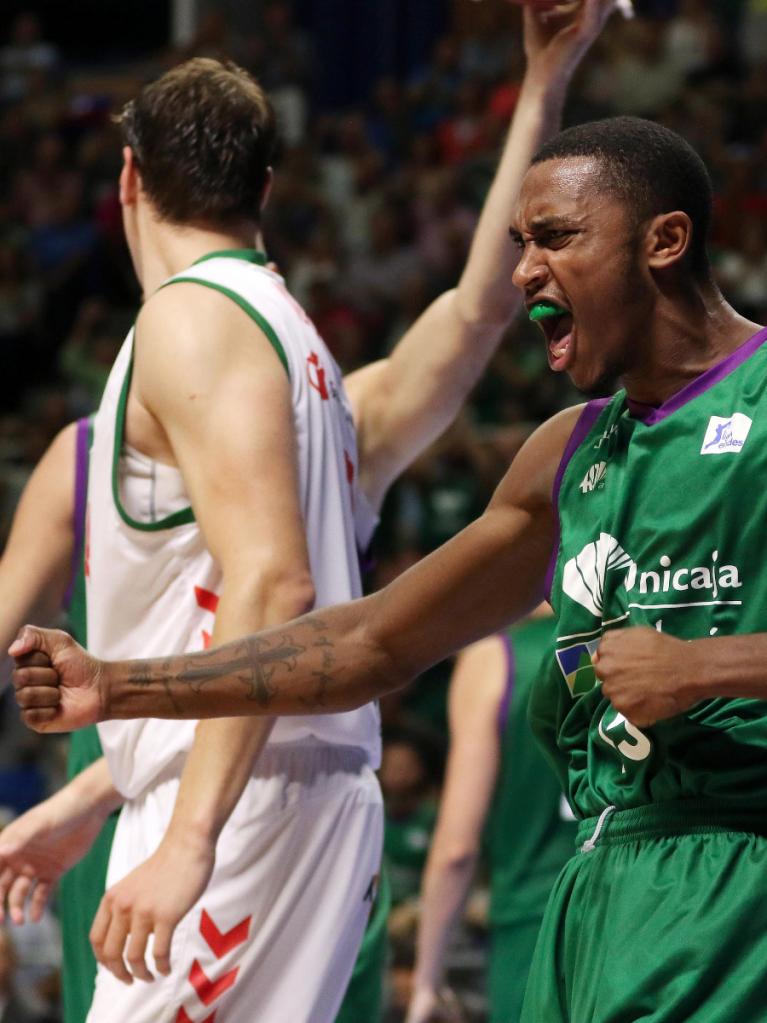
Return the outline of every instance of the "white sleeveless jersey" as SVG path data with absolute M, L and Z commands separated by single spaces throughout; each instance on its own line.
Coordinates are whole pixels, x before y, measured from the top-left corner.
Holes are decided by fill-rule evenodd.
M 123 445 L 124 420 L 132 370 L 133 334 L 131 330 L 112 369 L 94 425 L 89 477 L 86 564 L 88 648 L 103 659 L 131 659 L 202 650 L 209 644 L 222 583 L 222 573 L 206 548 L 178 470 L 150 460 Z M 213 253 L 166 283 L 189 280 L 223 292 L 248 313 L 271 342 L 289 374 L 296 432 L 301 506 L 307 534 L 317 608 L 361 596 L 358 551 L 367 548 L 376 520 L 357 481 L 357 451 L 353 420 L 338 367 L 303 310 L 288 293 L 281 277 L 265 268 L 260 252 Z M 129 799 L 138 795 L 161 774 L 179 772 L 192 742 L 197 721 L 148 720 L 104 722 L 98 730 L 116 787 Z M 278 720 L 269 743 L 329 743 L 364 748 L 373 767 L 380 761 L 380 731 L 377 705 L 370 704 L 353 712 Z

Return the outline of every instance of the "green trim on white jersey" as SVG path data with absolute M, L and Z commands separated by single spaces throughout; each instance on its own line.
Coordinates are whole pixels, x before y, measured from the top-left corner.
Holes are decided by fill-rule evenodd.
M 176 276 L 161 286 L 164 288 L 176 283 L 192 283 L 201 285 L 220 292 L 225 295 L 238 305 L 256 324 L 263 332 L 274 349 L 289 376 L 290 372 L 287 357 L 284 348 L 275 331 L 266 318 L 257 310 L 239 293 L 216 282 L 202 279 L 196 277 Z M 215 255 L 230 255 L 227 253 L 219 253 L 203 258 L 203 260 L 211 258 Z
M 131 517 L 124 507 L 120 499 L 119 476 L 120 460 L 122 449 L 127 402 L 133 370 L 133 354 L 132 352 L 119 397 L 116 416 L 112 468 L 112 488 L 114 504 L 121 518 L 129 527 L 144 531 L 155 531 L 172 528 L 194 522 L 195 515 L 191 505 L 154 522 L 142 522 Z
M 155 522 L 142 522 L 131 517 L 120 500 L 119 485 L 119 463 L 122 449 L 127 402 L 133 370 L 133 354 L 130 363 L 121 390 L 117 410 L 112 472 L 112 488 L 115 505 L 120 516 L 127 525 L 137 530 L 154 531 L 173 528 L 194 522 L 195 515 L 191 505 Z M 241 294 L 218 283 L 194 277 L 175 276 L 160 287 L 166 287 L 177 282 L 195 283 L 220 292 L 237 304 L 260 328 L 275 351 L 289 376 L 290 372 L 287 356 L 283 346 L 270 322 L 250 304 Z M 241 250 L 227 250 L 210 253 L 197 260 L 194 265 L 219 257 L 239 259 L 259 265 L 266 265 L 267 258 L 265 254 L 256 250 L 245 249 Z
M 267 265 L 267 256 L 265 253 L 255 249 L 231 249 L 211 252 L 197 259 L 192 265 L 196 265 L 214 258 L 236 258 L 262 266 Z

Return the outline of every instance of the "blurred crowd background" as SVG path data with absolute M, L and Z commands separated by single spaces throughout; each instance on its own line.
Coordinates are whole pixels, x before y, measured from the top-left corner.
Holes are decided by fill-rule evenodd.
M 162 4 L 137 4 L 125 32 L 103 26 L 113 3 L 30 3 L 3 3 L 0 44 L 0 539 L 4 539 L 20 491 L 33 466 L 62 425 L 95 409 L 110 366 L 141 300 L 123 239 L 117 189 L 121 146 L 110 116 L 146 81 L 189 55 L 229 56 L 252 71 L 271 94 L 281 124 L 281 145 L 265 227 L 268 251 L 345 371 L 385 354 L 432 298 L 456 282 L 516 99 L 523 68 L 518 12 L 503 0 L 337 0 L 201 2 L 183 43 L 172 42 L 173 12 Z M 567 124 L 624 112 L 654 118 L 683 134 L 705 159 L 715 183 L 716 211 L 712 237 L 715 272 L 727 297 L 752 320 L 767 322 L 767 0 L 641 0 L 634 21 L 615 19 L 586 61 L 570 94 Z M 544 349 L 526 321 L 519 319 L 454 429 L 394 487 L 386 506 L 369 585 L 377 588 L 462 527 L 480 511 L 511 457 L 534 425 L 576 398 L 566 382 L 547 373 Z M 384 702 L 387 741 L 382 780 L 388 808 L 387 842 L 397 905 L 392 920 L 391 1020 L 399 1019 L 412 952 L 418 885 L 433 823 L 445 745 L 445 666 L 440 666 L 415 690 Z M 0 706 L 0 814 L 8 820 L 62 783 L 62 747 L 20 731 L 7 693 Z M 0 934 L 0 1021 L 14 1022 L 3 1006 L 14 984 L 36 1020 L 57 1019 L 55 917 L 39 928 Z M 481 878 L 465 932 L 451 954 L 457 982 L 481 1019 L 482 908 Z M 87 26 L 90 11 L 104 38 L 95 43 Z

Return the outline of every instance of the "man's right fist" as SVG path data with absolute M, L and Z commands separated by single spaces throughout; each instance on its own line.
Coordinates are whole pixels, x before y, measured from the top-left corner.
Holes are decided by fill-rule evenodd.
M 16 663 L 13 679 L 17 699 L 25 725 L 39 732 L 63 732 L 75 730 L 103 719 L 105 710 L 102 688 L 101 662 L 87 654 L 69 635 L 59 630 L 48 630 L 25 625 L 8 651 Z

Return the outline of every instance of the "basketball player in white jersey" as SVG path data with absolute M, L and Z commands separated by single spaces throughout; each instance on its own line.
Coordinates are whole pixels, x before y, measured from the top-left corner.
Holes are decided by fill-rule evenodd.
M 88 646 L 99 657 L 112 659 L 200 649 L 360 594 L 356 550 L 367 545 L 383 495 L 390 482 L 452 419 L 518 306 L 509 282 L 515 255 L 505 236 L 519 181 L 535 148 L 556 127 L 567 80 L 613 6 L 609 0 L 590 0 L 549 21 L 531 9 L 525 11 L 528 70 L 515 121 L 460 285 L 433 303 L 386 360 L 355 373 L 344 384 L 326 348 L 277 275 L 265 267 L 257 217 L 269 191 L 272 115 L 265 97 L 245 72 L 210 61 L 190 61 L 143 90 L 122 117 L 126 145 L 120 187 L 127 238 L 146 300 L 110 377 L 94 430 L 89 491 Z M 231 1023 L 332 1020 L 342 998 L 366 918 L 380 853 L 380 795 L 374 775 L 379 745 L 376 709 L 370 705 L 350 713 L 268 722 L 253 720 L 109 723 L 100 730 L 109 769 L 91 774 L 92 812 L 119 794 L 127 800 L 116 835 L 105 898 L 91 931 L 101 969 L 89 1023 L 227 1019 Z M 242 684 L 256 701 L 266 678 L 243 671 Z M 0 877 L 3 892 L 15 885 L 18 857 Z M 150 937 L 156 973 L 152 986 L 129 984 L 152 979 L 145 956 Z M 56 868 L 22 868 L 23 884 Z

